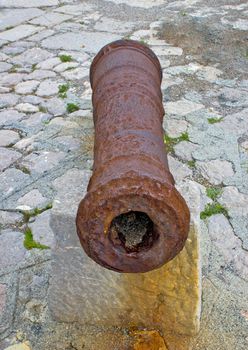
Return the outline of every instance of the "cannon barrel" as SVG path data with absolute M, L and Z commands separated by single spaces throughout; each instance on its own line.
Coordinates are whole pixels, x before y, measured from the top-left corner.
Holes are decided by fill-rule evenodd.
M 79 206 L 76 220 L 78 236 L 87 255 L 104 267 L 120 272 L 146 272 L 161 266 L 175 257 L 182 249 L 186 241 L 189 229 L 189 210 L 184 200 L 174 186 L 174 180 L 169 170 L 163 137 L 164 133 L 162 126 L 164 113 L 161 89 L 162 72 L 159 60 L 151 49 L 138 42 L 129 40 L 120 40 L 109 44 L 102 48 L 93 60 L 90 70 L 90 79 L 92 90 L 93 113 L 95 132 L 93 173 L 87 189 L 87 193 Z

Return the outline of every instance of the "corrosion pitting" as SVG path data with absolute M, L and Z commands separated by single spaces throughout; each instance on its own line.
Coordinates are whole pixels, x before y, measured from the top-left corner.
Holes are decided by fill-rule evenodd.
M 146 272 L 161 266 L 175 257 L 182 249 L 186 241 L 189 229 L 189 210 L 184 200 L 174 186 L 174 179 L 169 171 L 163 136 L 162 122 L 164 113 L 161 89 L 162 71 L 158 58 L 148 47 L 137 42 L 129 40 L 121 40 L 109 44 L 102 48 L 93 61 L 90 71 L 90 79 L 93 92 L 92 100 L 95 131 L 94 157 L 93 174 L 90 180 L 86 195 L 79 205 L 76 222 L 78 235 L 82 245 L 88 256 L 104 267 L 120 272 Z

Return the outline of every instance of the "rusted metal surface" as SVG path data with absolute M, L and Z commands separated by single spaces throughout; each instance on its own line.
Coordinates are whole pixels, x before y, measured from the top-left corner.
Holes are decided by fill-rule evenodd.
M 181 251 L 187 238 L 189 227 L 189 210 L 184 200 L 174 186 L 174 179 L 169 171 L 163 136 L 162 122 L 164 113 L 161 90 L 162 71 L 159 61 L 154 53 L 148 48 L 140 43 L 128 40 L 121 40 L 109 44 L 100 50 L 92 62 L 90 73 L 90 79 L 93 92 L 92 100 L 95 131 L 94 158 L 93 174 L 88 185 L 88 192 L 79 205 L 76 222 L 78 235 L 85 252 L 100 265 L 119 272 L 146 272 L 159 267 L 173 258 Z

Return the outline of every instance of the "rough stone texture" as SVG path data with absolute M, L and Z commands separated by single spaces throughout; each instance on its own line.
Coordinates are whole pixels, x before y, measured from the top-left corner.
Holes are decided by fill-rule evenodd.
M 197 103 L 183 99 L 184 100 L 182 100 L 175 102 L 169 102 L 165 104 L 166 112 L 169 114 L 175 115 L 184 116 L 189 113 L 193 112 L 204 107 L 202 104 Z
M 34 191 L 38 191 L 53 204 L 54 212 L 63 212 L 65 216 L 75 216 L 78 203 L 86 189 L 92 166 L 93 128 L 91 97 L 88 70 L 94 55 L 100 47 L 112 40 L 124 37 L 137 39 L 146 43 L 158 54 L 163 71 L 162 89 L 165 112 L 164 127 L 170 137 L 178 137 L 187 131 L 190 142 L 182 141 L 175 145 L 168 158 L 171 171 L 178 187 L 186 195 L 192 192 L 186 187 L 198 188 L 200 200 L 188 199 L 191 203 L 191 216 L 194 212 L 194 204 L 201 211 L 212 201 L 206 194 L 206 187 L 219 187 L 223 191 L 216 200 L 227 208 L 228 216 L 214 215 L 202 221 L 200 229 L 203 295 L 200 333 L 191 339 L 168 332 L 158 334 L 159 326 L 152 330 L 142 327 L 137 331 L 132 323 L 128 328 L 89 326 L 54 321 L 48 307 L 48 287 L 51 281 L 51 249 L 26 251 L 25 258 L 15 265 L 7 263 L 0 276 L 0 300 L 4 300 L 4 306 L 0 313 L 0 350 L 18 343 L 19 347 L 29 339 L 32 350 L 83 350 L 128 350 L 142 346 L 150 349 L 166 346 L 170 350 L 247 350 L 248 267 L 247 262 L 248 238 L 247 204 L 248 188 L 248 158 L 247 147 L 248 133 L 247 25 L 248 2 L 244 1 L 219 1 L 187 0 L 178 1 L 152 0 L 77 1 L 69 0 L 0 0 L 0 130 L 0 139 L 7 151 L 18 151 L 19 158 L 0 174 L 0 238 L 11 232 L 18 232 L 19 238 L 10 240 L 13 251 L 22 249 L 22 235 L 26 225 L 31 226 L 35 240 L 54 248 L 53 233 L 49 224 L 53 218 L 49 209 L 23 223 L 23 214 L 16 210 L 18 200 L 29 194 L 28 202 L 35 200 Z M 44 80 L 70 85 L 66 98 L 35 95 L 38 87 L 30 88 L 33 80 L 40 82 Z M 165 300 L 162 294 L 156 300 L 154 314 L 159 316 Z M 77 103 L 81 110 L 68 114 L 65 106 L 71 102 Z M 93 279 L 79 281 L 93 290 L 92 297 L 97 294 Z M 22 137 L 15 145 L 7 144 L 8 133 Z M 145 291 L 140 293 L 141 315 L 146 309 Z M 14 106 L 28 103 L 28 108 L 19 113 Z M 65 284 L 65 290 L 69 289 L 68 299 L 77 286 Z M 73 61 L 62 63 L 60 55 L 71 56 Z M 86 293 L 78 288 L 78 297 L 85 298 Z M 128 287 L 128 293 L 136 293 L 136 289 Z M 101 308 L 109 303 L 101 298 Z M 72 249 L 68 248 L 66 255 L 71 258 Z M 81 260 L 81 246 L 76 253 Z M 62 311 L 69 314 L 71 310 L 64 307 Z M 5 155 L 2 164 L 11 158 Z M 185 301 L 180 309 L 184 310 L 187 306 Z M 225 178 L 226 168 L 231 176 Z M 56 308 L 62 307 L 57 299 Z M 46 152 L 53 155 L 45 158 Z M 206 173 L 211 168 L 210 178 Z M 109 287 L 104 279 L 107 291 Z
M 53 248 L 55 244 L 55 241 L 54 234 L 50 226 L 50 215 L 51 215 L 49 211 L 44 211 L 44 212 L 37 216 L 35 219 L 34 223 L 30 224 L 30 228 L 32 229 L 33 236 L 35 240 L 49 247 L 49 248 Z
M 5 169 L 10 165 L 15 162 L 15 161 L 21 157 L 21 154 L 13 150 L 8 149 L 4 148 L 0 148 L 0 171 L 4 170 Z
M 0 27 L 0 31 L 6 29 L 11 26 L 15 26 L 42 14 L 43 14 L 43 11 L 39 9 L 35 8 L 30 8 L 32 9 L 20 9 L 2 10 L 2 15 Z
M 55 72 L 64 72 L 64 71 L 69 69 L 70 71 L 73 68 L 77 67 L 80 64 L 76 62 L 64 62 L 66 63 L 62 63 L 56 66 L 54 69 Z
M 42 82 L 41 82 L 38 89 L 36 93 L 37 93 L 38 96 L 46 97 L 50 96 L 55 95 L 58 93 L 58 83 L 55 82 L 50 80 L 46 80 Z
M 219 215 L 212 216 L 209 220 L 209 235 L 213 238 L 213 242 L 217 249 L 221 254 L 221 261 L 223 265 L 233 266 L 233 267 L 239 275 L 245 279 L 247 279 L 248 275 L 248 259 L 247 255 L 245 251 L 241 251 L 238 255 L 234 253 L 236 252 L 241 245 L 241 241 L 234 235 L 233 230 L 227 219 L 223 215 L 217 214 Z M 226 244 L 223 244 L 223 240 L 225 240 Z
M 37 63 L 37 68 L 41 69 L 42 70 L 47 70 L 51 69 L 55 66 L 61 63 L 61 60 L 57 57 L 52 57 L 54 58 L 50 58 L 43 61 L 38 64 Z
M 39 108 L 38 107 L 33 105 L 29 103 L 21 103 L 19 104 L 15 107 L 19 112 L 30 113 L 38 112 L 39 110 Z
M 55 13 L 48 13 L 48 14 L 37 17 L 31 21 L 29 22 L 32 24 L 37 25 L 50 27 L 60 23 L 64 21 L 66 21 L 72 18 L 72 16 Z
M 183 160 L 184 160 L 188 161 L 193 160 L 192 155 L 192 153 L 196 150 L 198 146 L 190 142 L 185 141 L 181 141 L 183 142 L 180 142 L 176 145 L 175 145 L 174 149 L 176 156 Z
M 170 156 L 168 156 L 169 167 L 174 177 L 176 182 L 179 182 L 186 178 L 188 178 L 192 175 L 192 171 L 187 165 L 182 163 L 176 159 Z
M 13 168 L 9 168 L 4 171 L 4 172 L 0 173 L 0 193 L 1 199 L 3 198 L 3 199 L 9 196 L 15 192 L 19 187 L 27 182 L 30 176 L 17 169 Z M 1 209 L 5 207 L 5 203 L 4 200 L 0 201 L 1 205 Z
M 27 94 L 31 93 L 35 91 L 40 82 L 35 80 L 29 80 L 31 81 L 23 82 L 22 82 L 16 85 L 15 89 L 16 93 L 21 94 Z
M 201 171 L 202 176 L 206 178 L 209 182 L 215 185 L 218 185 L 222 183 L 224 179 L 233 176 L 234 174 L 233 168 L 231 163 L 227 161 L 217 160 L 218 159 L 206 162 L 197 162 L 196 164 L 197 168 Z
M 66 106 L 64 101 L 61 99 L 54 97 L 55 98 L 50 98 L 50 99 L 43 103 L 44 108 L 46 108 L 47 109 L 49 113 L 53 114 L 55 116 L 59 116 L 65 114 L 66 110 Z
M 15 309 L 16 301 L 16 297 L 17 277 L 15 272 L 10 275 L 0 277 L 0 285 L 1 293 L 0 295 L 2 308 L 0 314 L 0 336 L 2 337 L 6 336 L 9 332 L 10 327 L 11 329 Z
M 0 108 L 12 107 L 13 106 L 18 102 L 19 97 L 17 95 L 9 94 L 0 94 Z
M 25 80 L 42 80 L 48 78 L 52 78 L 56 77 L 56 75 L 53 71 L 47 70 L 38 70 L 38 69 L 29 74 L 25 77 Z
M 32 127 L 38 130 L 43 128 L 45 124 L 49 122 L 52 116 L 51 115 L 47 113 L 37 112 L 38 113 L 31 114 L 29 118 L 24 119 L 21 123 L 21 124 L 30 128 Z
M 23 80 L 23 79 L 25 75 L 20 73 L 13 73 L 11 74 L 7 74 L 9 75 L 3 74 L 5 75 L 0 75 L 0 79 L 1 85 L 6 86 L 11 86 L 16 84 Z
M 42 30 L 42 31 L 27 38 L 26 40 L 31 41 L 39 42 L 43 39 L 47 38 L 49 36 L 53 35 L 55 32 L 54 31 L 50 29 L 45 29 L 47 30 Z
M 88 74 L 88 68 L 80 67 L 75 69 L 74 69 L 63 72 L 62 75 L 65 78 L 69 80 L 79 80 L 85 78 Z
M 0 62 L 0 72 L 4 72 L 10 70 L 10 69 L 12 66 L 12 65 L 5 62 Z
M 29 347 L 29 343 L 24 342 L 26 343 L 21 343 L 13 345 L 10 346 L 5 349 L 6 350 L 31 350 L 30 345 Z
M 17 132 L 10 130 L 0 130 L 0 146 L 9 146 L 15 144 L 20 138 L 19 134 Z
M 136 7 L 146 8 L 150 8 L 154 6 L 157 6 L 163 4 L 164 0 L 155 0 L 151 2 L 146 0 L 135 0 L 130 3 L 130 1 L 128 0 L 113 0 L 112 2 L 119 4 L 126 4 L 130 6 L 130 5 Z
M 0 209 L 0 228 L 8 225 L 13 225 L 21 221 L 22 219 L 22 214 L 14 212 L 2 211 Z
M 234 215 L 247 216 L 248 214 L 248 195 L 239 192 L 236 187 L 228 186 L 229 187 L 225 187 L 221 196 L 219 199 L 220 203 L 221 203 L 226 206 L 230 215 Z
M 32 25 L 20 25 L 16 27 L 5 31 L 5 32 L 0 33 L 0 38 L 1 40 L 5 40 L 13 42 L 24 38 L 28 36 L 37 32 L 40 28 L 37 27 Z
M 32 209 L 39 207 L 41 207 L 46 204 L 48 203 L 48 202 L 47 198 L 43 197 L 41 193 L 36 189 L 34 189 L 18 199 L 17 204 L 18 205 L 17 208 L 18 210 L 18 207 L 24 205 L 29 207 L 29 210 Z
M 37 96 L 31 95 L 26 95 L 21 98 L 21 102 L 25 103 L 29 103 L 34 105 L 38 105 L 43 102 L 43 99 Z
M 6 268 L 9 267 L 7 268 L 15 269 L 18 264 L 19 263 L 23 260 L 25 259 L 26 250 L 25 249 L 23 245 L 23 233 L 19 232 L 9 231 L 11 232 L 6 232 L 1 234 L 0 237 L 0 243 L 1 241 L 0 248 L 0 271 L 2 271 Z
M 40 62 L 53 56 L 54 55 L 46 50 L 45 50 L 38 48 L 32 48 L 25 51 L 21 54 L 17 56 L 16 56 L 10 61 L 16 64 L 24 65 L 31 65 L 36 64 Z
M 42 40 L 42 47 L 50 49 L 76 50 L 81 50 L 83 46 L 86 52 L 96 53 L 101 47 L 110 42 L 119 39 L 118 35 L 110 33 L 96 32 L 98 33 L 90 32 L 86 32 L 82 31 L 81 33 L 69 33 L 58 34 L 52 37 Z
M 169 136 L 173 138 L 181 136 L 181 134 L 185 133 L 186 132 L 188 127 L 188 123 L 184 120 L 175 120 L 171 119 L 169 120 L 165 118 L 163 125 L 166 133 Z
M 18 2 L 17 2 L 14 0 L 0 0 L 0 7 L 7 8 L 16 8 L 21 7 L 19 8 L 42 7 L 47 7 L 56 5 L 60 4 L 58 0 L 32 0 L 32 4 L 29 0 L 18 0 Z
M 62 152 L 40 152 L 40 154 L 30 154 L 29 156 L 25 157 L 23 161 L 23 165 L 27 167 L 31 172 L 35 172 L 42 173 L 47 171 L 51 169 L 58 164 L 60 160 L 64 158 L 64 153 Z
M 6 286 L 4 284 L 0 284 L 0 311 L 2 314 L 5 307 L 6 301 Z

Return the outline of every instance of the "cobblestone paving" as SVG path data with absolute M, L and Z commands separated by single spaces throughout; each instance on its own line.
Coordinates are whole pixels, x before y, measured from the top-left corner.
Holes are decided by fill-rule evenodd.
M 165 77 L 162 85 L 166 115 L 164 122 L 171 171 L 177 181 L 192 181 L 198 184 L 202 195 L 202 260 L 203 308 L 200 334 L 192 341 L 192 349 L 224 349 L 248 349 L 248 252 L 248 58 L 247 38 L 248 30 L 248 2 L 239 0 L 200 1 L 194 0 L 169 1 L 163 0 L 123 0 L 101 1 L 45 0 L 0 0 L 0 203 L 0 350 L 19 343 L 14 349 L 46 350 L 51 349 L 95 349 L 95 330 L 91 327 L 83 327 L 77 324 L 63 324 L 52 320 L 47 303 L 47 296 L 51 267 L 51 248 L 55 243 L 49 220 L 55 197 L 59 199 L 59 191 L 65 192 L 66 182 L 80 175 L 86 182 L 92 165 L 93 129 L 91 106 L 91 92 L 88 76 L 90 63 L 96 52 L 106 43 L 122 37 L 144 41 L 159 55 Z M 120 349 L 128 349 L 128 334 L 115 329 L 110 331 L 107 339 L 99 328 L 97 338 L 101 337 L 102 349 L 110 349 L 109 344 L 118 336 Z

